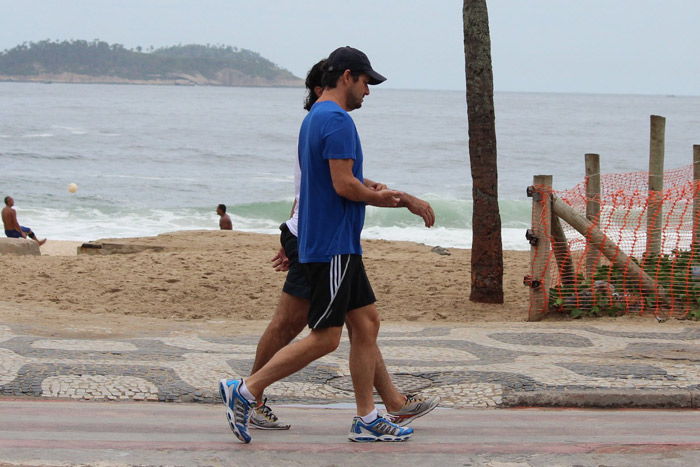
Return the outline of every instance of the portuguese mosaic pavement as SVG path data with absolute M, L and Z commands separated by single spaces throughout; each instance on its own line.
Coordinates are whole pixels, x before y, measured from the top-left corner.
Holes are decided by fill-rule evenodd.
M 395 383 L 402 391 L 441 395 L 443 407 L 499 407 L 510 394 L 533 391 L 608 390 L 683 390 L 696 391 L 700 389 L 700 327 L 691 322 L 686 326 L 608 326 L 582 322 L 568 323 L 529 323 L 446 326 L 382 324 L 380 346 Z M 132 400 L 217 402 L 217 382 L 221 377 L 247 376 L 254 358 L 258 335 L 230 338 L 170 335 L 117 340 L 52 338 L 24 334 L 11 326 L 0 325 L 0 395 L 100 400 Z M 347 358 L 350 344 L 344 336 L 339 350 L 267 389 L 266 396 L 275 403 L 298 404 L 348 403 L 353 401 Z

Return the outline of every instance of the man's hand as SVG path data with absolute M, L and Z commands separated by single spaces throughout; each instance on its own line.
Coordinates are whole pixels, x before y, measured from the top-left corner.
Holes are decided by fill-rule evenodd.
M 423 218 L 426 227 L 431 228 L 435 223 L 435 214 L 432 207 L 430 207 L 430 203 L 407 193 L 401 193 L 401 202 L 399 203 L 399 207 L 406 208 L 414 214 Z
M 273 263 L 272 266 L 276 270 L 274 271 L 283 272 L 288 271 L 290 266 L 290 262 L 284 251 L 284 248 L 281 247 L 277 254 L 272 258 L 271 262 Z
M 397 191 L 385 189 L 376 192 L 377 196 L 372 202 L 368 203 L 374 206 L 381 207 L 398 207 L 401 200 L 401 196 L 405 194 L 404 193 Z
M 366 187 L 374 191 L 381 191 L 387 189 L 387 185 L 367 179 L 365 179 L 364 183 Z
M 408 194 L 404 193 L 401 199 L 401 205 L 405 206 L 410 212 L 423 218 L 426 227 L 430 228 L 435 222 L 435 215 L 433 210 L 429 203 L 425 201 Z

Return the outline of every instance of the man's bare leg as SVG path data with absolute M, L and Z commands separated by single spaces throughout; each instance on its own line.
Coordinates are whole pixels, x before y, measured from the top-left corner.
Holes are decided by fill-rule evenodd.
M 255 373 L 267 363 L 277 351 L 293 340 L 306 327 L 306 315 L 308 311 L 309 301 L 282 292 L 278 304 L 277 311 L 263 334 L 258 344 L 255 360 L 251 374 Z M 388 412 L 396 412 L 402 409 L 407 399 L 394 385 L 388 372 L 380 349 L 376 345 L 375 366 L 373 384 L 381 398 Z M 353 338 L 351 320 L 346 322 L 350 340 L 352 346 Z M 290 425 L 280 424 L 274 429 L 286 429 Z M 263 401 L 263 393 L 256 400 Z M 273 414 L 274 422 L 278 419 Z
M 395 423 L 403 426 L 420 417 L 430 412 L 436 407 L 440 400 L 440 396 L 403 395 L 396 387 L 389 374 L 379 347 L 377 344 L 374 375 L 374 386 L 382 399 L 387 411 Z M 352 349 L 353 341 L 352 325 L 346 321 Z
M 376 345 L 375 365 L 373 385 L 383 402 L 388 412 L 393 412 L 401 409 L 405 403 L 406 399 L 404 395 L 400 393 L 393 383 L 387 369 L 378 345 Z M 353 334 L 351 321 L 346 323 L 349 339 L 351 343 L 351 349 L 353 344 Z
M 307 325 L 307 314 L 310 301 L 282 292 L 278 303 L 277 310 L 257 344 L 256 354 L 251 374 L 255 373 L 267 363 L 277 351 L 292 341 Z M 388 411 L 395 411 L 400 409 L 405 401 L 405 397 L 395 387 L 387 370 L 380 350 L 377 345 L 376 351 L 374 378 L 374 386 Z M 352 326 L 349 322 L 347 327 L 349 336 L 352 343 Z
M 282 291 L 278 304 L 276 312 L 261 337 L 257 345 L 255 358 L 251 373 L 252 374 L 256 372 L 264 366 L 280 349 L 288 344 L 304 329 L 307 324 L 307 316 L 309 305 L 309 300 L 293 296 Z
M 250 415 L 256 402 L 261 400 L 263 392 L 267 386 L 302 369 L 311 362 L 335 350 L 339 344 L 342 331 L 342 327 L 333 327 L 312 331 L 307 337 L 289 344 L 278 351 L 266 365 L 249 377 L 243 380 L 231 380 L 223 379 L 218 383 L 221 397 L 227 408 L 226 414 L 230 427 L 238 439 L 246 443 L 250 442 L 251 438 L 247 430 Z
M 307 323 L 307 316 L 310 300 L 301 298 L 282 292 L 278 301 L 277 309 L 266 329 L 262 335 L 257 345 L 255 358 L 251 374 L 255 373 L 261 368 L 282 348 L 288 344 L 303 330 Z M 279 421 L 277 417 L 265 403 L 264 394 L 258 396 L 256 409 L 251 413 L 250 424 L 257 428 L 271 430 L 282 430 L 289 429 L 291 425 Z
M 342 332 L 342 327 L 332 327 L 320 329 L 313 329 L 310 334 L 303 339 L 289 344 L 281 349 L 259 370 L 244 380 L 246 387 L 256 400 L 260 400 L 265 388 L 271 384 L 302 369 L 312 362 L 325 355 L 334 351 L 338 346 Z
M 31 230 L 30 231 L 27 235 L 34 240 L 41 246 L 46 243 L 47 239 L 44 239 L 40 240 L 36 237 L 35 233 Z
M 375 359 L 374 386 L 382 400 L 388 412 L 394 412 L 400 410 L 406 401 L 406 397 L 400 393 L 393 383 L 386 367 L 379 347 L 377 345 L 376 350 Z
M 353 310 L 346 315 L 346 319 L 352 327 L 353 339 L 351 344 L 349 364 L 357 407 L 357 414 L 364 417 L 374 411 L 373 387 L 376 356 L 376 343 L 379 327 L 379 318 L 374 304 L 364 307 Z

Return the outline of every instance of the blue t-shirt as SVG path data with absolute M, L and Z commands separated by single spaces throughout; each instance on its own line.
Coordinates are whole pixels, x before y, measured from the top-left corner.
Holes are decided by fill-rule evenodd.
M 359 181 L 363 182 L 362 166 L 363 157 L 359 136 L 353 121 L 349 114 L 333 101 L 324 101 L 315 103 L 302 123 L 299 136 L 298 151 L 301 168 L 301 186 L 299 202 L 299 259 L 301 263 L 320 262 L 329 262 L 334 255 L 347 254 L 361 255 L 360 235 L 364 224 L 365 203 L 351 201 L 338 195 L 333 186 L 328 159 L 354 159 L 353 174 Z

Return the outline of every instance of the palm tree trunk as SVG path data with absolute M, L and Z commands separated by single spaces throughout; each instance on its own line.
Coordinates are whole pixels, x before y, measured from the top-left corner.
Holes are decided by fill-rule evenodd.
M 473 204 L 473 236 L 471 262 L 471 301 L 483 303 L 503 303 L 503 263 L 501 229 L 501 223 L 498 202 L 497 152 L 493 92 L 493 76 L 489 27 L 486 0 L 464 0 L 463 5 L 464 39 L 469 137 L 469 151 L 473 186 L 472 190 Z

